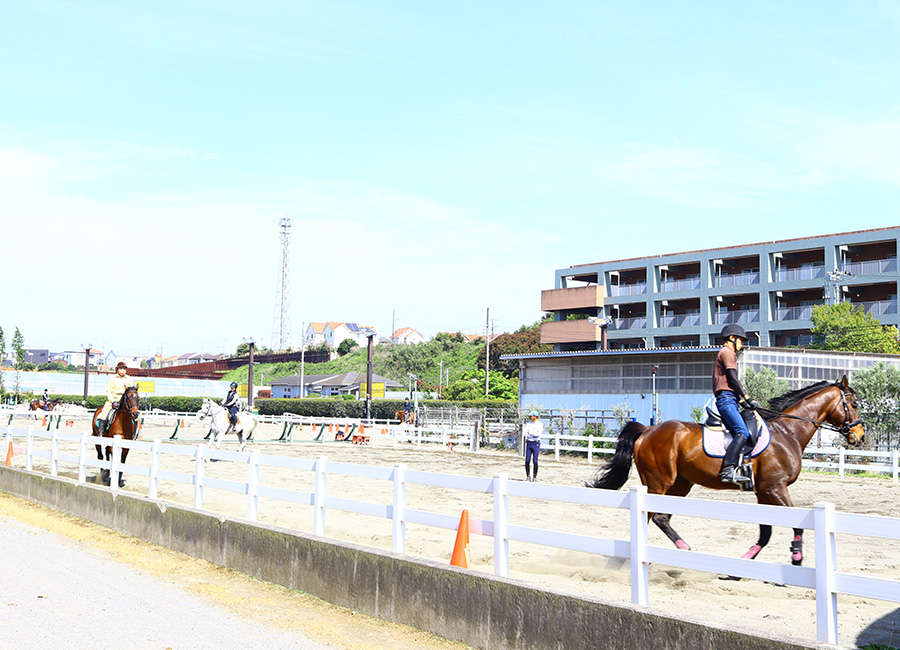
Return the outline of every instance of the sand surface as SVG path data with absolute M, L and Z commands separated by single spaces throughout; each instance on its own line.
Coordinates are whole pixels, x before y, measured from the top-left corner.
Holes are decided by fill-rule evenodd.
M 815 592 L 804 588 L 780 586 L 753 580 L 727 581 L 712 573 L 651 565 L 650 607 L 672 615 L 686 616 L 711 624 L 811 640 L 816 639 Z M 312 442 L 314 431 L 293 429 L 293 443 L 270 442 L 281 435 L 282 425 L 261 425 L 256 441 L 248 447 L 264 454 L 308 458 L 324 455 L 329 461 L 387 467 L 403 462 L 409 469 L 488 478 L 505 471 L 513 480 L 524 477 L 523 460 L 513 452 L 491 450 L 450 452 L 437 446 L 362 446 L 331 441 L 324 444 Z M 627 562 L 591 554 L 554 549 L 511 541 L 510 577 L 564 591 L 621 601 L 630 602 L 630 571 Z M 810 507 L 819 501 L 834 502 L 838 511 L 900 517 L 900 488 L 888 478 L 848 478 L 805 472 L 790 489 L 796 507 Z M 628 512 L 544 500 L 511 498 L 510 523 L 614 539 L 629 539 Z M 896 603 L 839 595 L 839 644 L 850 646 L 878 643 L 900 647 L 900 607 Z M 740 557 L 757 539 L 758 525 L 676 516 L 672 525 L 696 551 Z M 838 570 L 900 581 L 900 544 L 892 540 L 838 535 Z M 408 489 L 408 507 L 458 517 L 464 507 L 473 518 L 492 519 L 491 495 L 412 485 Z M 387 550 L 391 549 L 391 521 L 329 509 L 325 521 L 325 536 Z M 579 487 L 599 469 L 599 459 L 589 465 L 584 457 L 563 457 L 558 461 L 550 454 L 543 454 L 540 465 L 539 482 Z M 407 554 L 449 562 L 456 532 L 411 524 L 407 526 Z M 392 503 L 390 482 L 329 475 L 328 493 L 380 505 Z M 312 507 L 262 498 L 258 520 L 311 534 L 313 525 Z M 238 517 L 246 516 L 246 496 L 206 488 L 203 504 L 207 509 Z M 264 468 L 260 484 L 312 491 L 312 472 Z M 493 539 L 476 535 L 471 539 L 471 569 L 493 574 Z M 792 530 L 776 528 L 760 560 L 788 563 Z M 193 504 L 193 486 L 162 481 L 158 498 L 173 503 Z M 246 481 L 247 468 L 228 462 L 206 463 L 206 475 Z M 756 502 L 752 494 L 695 488 L 690 497 L 750 503 Z M 189 423 L 178 444 L 194 446 L 207 431 L 202 425 Z M 172 471 L 191 472 L 193 460 L 187 457 L 166 456 L 162 466 Z M 809 530 L 804 539 L 805 566 L 815 566 L 814 535 Z M 144 439 L 168 438 L 173 428 L 144 425 Z M 146 495 L 149 483 L 143 477 L 129 476 L 126 490 Z M 672 546 L 660 530 L 650 525 L 650 544 Z M 231 435 L 221 448 L 236 451 L 236 438 Z M 128 463 L 145 464 L 140 453 L 134 453 Z M 63 467 L 60 474 L 77 479 L 76 471 Z M 625 488 L 638 483 L 635 470 Z

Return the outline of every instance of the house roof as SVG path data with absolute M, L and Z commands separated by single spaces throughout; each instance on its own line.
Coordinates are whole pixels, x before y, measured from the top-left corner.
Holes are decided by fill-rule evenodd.
M 322 322 L 312 322 L 308 325 L 314 332 L 319 334 L 323 333 L 326 327 L 326 323 Z

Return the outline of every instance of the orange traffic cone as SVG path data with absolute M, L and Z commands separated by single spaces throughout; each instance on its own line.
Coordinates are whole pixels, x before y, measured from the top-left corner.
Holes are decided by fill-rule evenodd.
M 451 559 L 450 565 L 464 568 L 468 568 L 469 556 L 469 540 L 468 511 L 463 509 L 461 516 L 456 539 Z
M 361 436 L 364 432 L 364 425 L 361 423 L 360 422 L 358 434 L 359 433 Z
M 13 467 L 13 455 L 14 455 L 12 439 L 9 439 L 8 443 L 8 447 L 5 461 L 5 465 L 9 467 Z

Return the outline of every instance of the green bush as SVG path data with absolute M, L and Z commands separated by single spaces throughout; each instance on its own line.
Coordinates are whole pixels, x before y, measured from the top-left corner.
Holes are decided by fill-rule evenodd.
M 271 398 L 269 399 L 258 399 L 254 403 L 260 414 L 275 415 L 286 413 L 315 417 L 331 417 L 364 418 L 366 414 L 365 401 L 347 401 L 324 398 Z M 458 402 L 443 400 L 420 400 L 418 405 L 430 408 L 442 407 L 446 408 L 457 407 L 469 409 L 489 408 L 494 415 L 501 408 L 504 416 L 514 420 L 518 415 L 518 402 L 489 400 Z M 372 400 L 370 409 L 372 418 L 380 420 L 394 419 L 397 411 L 403 411 L 403 400 Z

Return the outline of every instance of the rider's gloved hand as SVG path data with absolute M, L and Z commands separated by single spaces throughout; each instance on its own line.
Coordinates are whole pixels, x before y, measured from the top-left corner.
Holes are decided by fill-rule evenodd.
M 761 408 L 761 406 L 759 402 L 755 400 L 751 399 L 744 399 L 744 406 L 749 409 L 754 410 Z

